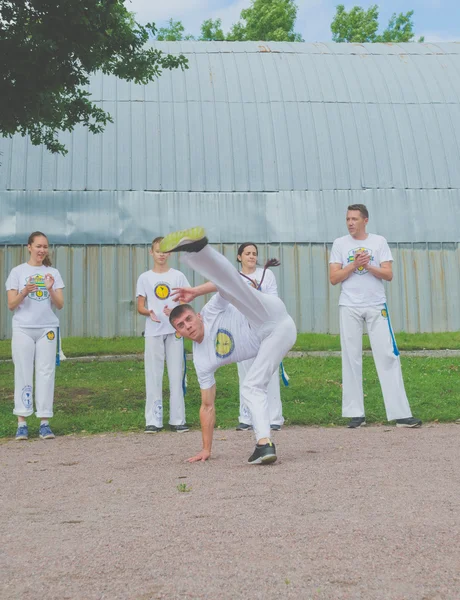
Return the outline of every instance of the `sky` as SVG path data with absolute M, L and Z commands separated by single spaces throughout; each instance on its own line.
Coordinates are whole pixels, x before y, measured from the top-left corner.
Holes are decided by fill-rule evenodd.
M 379 0 L 368 2 L 347 2 L 343 0 L 296 0 L 299 8 L 295 31 L 300 33 L 306 42 L 331 41 L 330 25 L 335 13 L 335 6 L 341 2 L 348 9 L 355 5 L 367 8 L 374 4 L 379 4 L 381 29 L 385 28 L 392 13 L 407 12 L 414 9 L 414 29 L 416 36 L 424 35 L 427 42 L 460 41 L 460 0 Z M 187 34 L 199 35 L 201 22 L 208 18 L 221 18 L 224 32 L 227 33 L 233 23 L 238 21 L 241 10 L 250 6 L 250 0 L 169 0 L 161 2 L 153 0 L 125 0 L 128 10 L 135 12 L 140 23 L 154 22 L 157 27 L 164 26 L 169 18 L 182 21 Z

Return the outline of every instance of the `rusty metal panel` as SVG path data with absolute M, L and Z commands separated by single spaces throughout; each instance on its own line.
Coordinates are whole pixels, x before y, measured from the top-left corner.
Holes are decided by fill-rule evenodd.
M 390 242 L 460 242 L 460 189 L 408 190 L 363 189 L 359 190 L 342 190 L 233 193 L 192 193 L 114 192 L 14 191 L 0 192 L 0 244 L 13 244 L 24 243 L 31 231 L 43 230 L 53 244 L 131 244 L 148 243 L 157 235 L 199 224 L 205 227 L 212 242 L 219 243 L 245 238 L 264 243 L 328 243 L 345 233 L 345 217 L 347 205 L 354 203 L 367 204 L 370 213 L 369 232 L 381 234 Z
M 442 256 L 446 283 L 445 288 L 446 292 L 445 297 L 447 321 L 447 331 L 460 331 L 460 310 L 459 306 L 460 292 L 460 246 L 452 243 L 448 244 L 442 244 L 443 249 Z
M 122 335 L 140 335 L 144 327 L 144 319 L 136 313 L 135 288 L 138 276 L 153 265 L 149 254 L 150 244 L 146 245 L 69 246 L 57 245 L 51 249 L 53 263 L 60 271 L 65 283 L 65 307 L 59 314 L 63 337 L 82 336 L 110 337 Z M 388 304 L 395 331 L 420 332 L 458 331 L 460 327 L 460 313 L 457 300 L 460 296 L 460 243 L 422 243 L 391 244 L 394 261 L 394 277 L 392 283 L 386 284 Z M 279 295 L 283 299 L 300 332 L 337 333 L 339 329 L 338 312 L 338 299 L 341 286 L 330 286 L 328 275 L 328 262 L 331 244 L 315 243 L 296 244 L 292 243 L 274 244 L 259 243 L 259 264 L 263 265 L 267 258 L 275 257 L 281 260 L 281 266 L 273 269 L 278 285 Z M 14 246 L 0 246 L 0 275 L 3 285 L 11 269 L 28 259 L 27 247 Z M 7 310 L 5 291 L 0 306 L 0 339 L 11 337 L 11 313 Z M 203 283 L 203 278 L 181 265 L 178 254 L 172 254 L 169 265 L 183 271 L 193 286 Z M 236 255 L 238 244 L 245 240 L 213 245 L 236 266 Z M 195 308 L 200 309 L 209 298 L 199 298 Z

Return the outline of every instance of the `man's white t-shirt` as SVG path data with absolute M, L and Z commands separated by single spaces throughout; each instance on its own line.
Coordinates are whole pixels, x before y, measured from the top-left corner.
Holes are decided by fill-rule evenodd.
M 145 333 L 145 337 L 164 335 L 176 332 L 170 323 L 168 318 L 163 312 L 166 304 L 171 310 L 180 303 L 171 300 L 171 294 L 174 287 L 191 287 L 183 272 L 170 268 L 166 273 L 157 273 L 151 270 L 145 272 L 139 276 L 136 289 L 136 297 L 141 296 L 147 298 L 147 302 L 148 310 L 153 310 L 160 321 L 160 323 L 153 322 L 150 317 L 146 317 Z
M 258 352 L 261 343 L 254 331 L 252 330 L 246 317 L 217 292 L 200 312 L 204 325 L 204 338 L 201 343 L 193 342 L 193 359 L 199 383 L 201 389 L 210 389 L 215 383 L 214 373 L 220 366 L 243 361 L 255 357 Z
M 56 290 L 66 287 L 58 270 L 52 267 L 42 266 L 32 266 L 27 263 L 24 263 L 11 270 L 5 285 L 7 290 L 17 290 L 20 294 L 29 282 L 33 282 L 39 287 L 36 291 L 29 294 L 19 305 L 15 310 L 12 322 L 14 326 L 26 328 L 50 328 L 59 326 L 59 319 L 53 311 L 50 295 L 45 285 L 45 275 L 49 273 L 54 277 L 53 289 Z
M 278 296 L 278 293 L 276 279 L 274 273 L 268 269 L 267 269 L 265 273 L 260 291 L 267 294 Z M 245 277 L 242 275 L 243 280 L 257 289 L 259 285 L 263 275 L 263 268 L 257 267 L 254 273 L 249 274 Z M 249 277 L 255 285 L 246 278 Z
M 385 238 L 375 234 L 369 234 L 365 240 L 356 240 L 350 234 L 336 239 L 333 244 L 329 264 L 340 264 L 344 267 L 354 260 L 356 254 L 366 252 L 371 256 L 370 265 L 378 267 L 384 262 L 393 261 L 391 251 Z M 383 281 L 374 276 L 362 267 L 353 271 L 351 275 L 341 283 L 341 292 L 339 300 L 339 306 L 374 306 L 384 304 L 386 299 Z

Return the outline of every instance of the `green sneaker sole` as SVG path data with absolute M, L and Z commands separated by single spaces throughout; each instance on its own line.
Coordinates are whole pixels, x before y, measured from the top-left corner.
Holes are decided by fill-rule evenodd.
M 183 246 L 188 245 L 201 240 L 205 237 L 205 229 L 199 226 L 184 230 L 173 232 L 164 237 L 159 246 L 161 252 L 170 252 Z

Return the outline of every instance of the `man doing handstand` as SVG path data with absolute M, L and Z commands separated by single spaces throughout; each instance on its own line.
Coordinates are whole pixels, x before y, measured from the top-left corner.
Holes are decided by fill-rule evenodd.
M 203 227 L 189 229 L 169 234 L 159 243 L 162 252 L 185 251 L 182 261 L 210 281 L 194 288 L 179 288 L 176 292 L 176 301 L 189 302 L 198 296 L 218 290 L 198 315 L 188 303 L 176 306 L 170 314 L 170 322 L 179 334 L 193 341 L 193 359 L 201 391 L 202 402 L 200 411 L 203 445 L 201 452 L 190 458 L 189 462 L 204 461 L 210 458 L 215 420 L 215 407 L 216 387 L 214 373 L 220 366 L 255 358 L 241 389 L 246 405 L 250 411 L 257 444 L 253 453 L 247 461 L 251 464 L 266 464 L 275 462 L 277 458 L 275 446 L 271 440 L 269 412 L 267 398 L 267 388 L 272 375 L 296 340 L 296 327 L 284 304 L 278 297 L 265 294 L 247 285 L 236 269 L 225 257 L 209 246 Z

